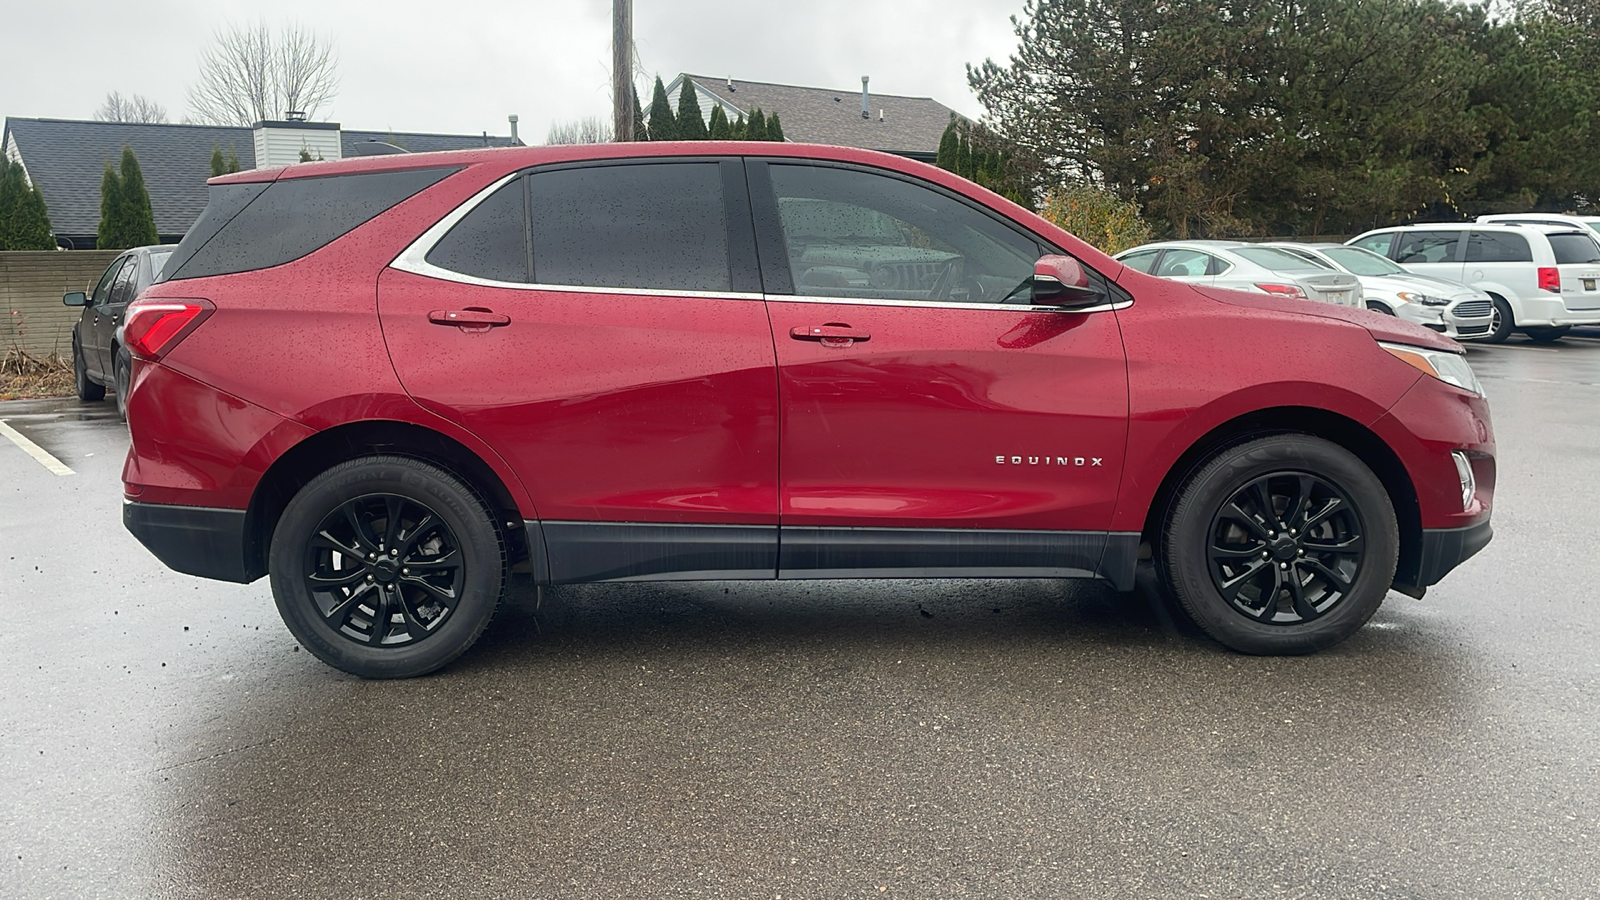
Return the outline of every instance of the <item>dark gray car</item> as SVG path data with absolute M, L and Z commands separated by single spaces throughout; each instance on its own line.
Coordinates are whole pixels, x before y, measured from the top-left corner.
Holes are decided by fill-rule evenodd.
M 65 305 L 84 307 L 83 312 L 73 331 L 72 346 L 77 395 L 82 401 L 102 401 L 109 386 L 116 395 L 119 414 L 124 412 L 130 362 L 127 352 L 120 347 L 118 331 L 128 304 L 153 282 L 175 245 L 136 247 L 124 252 L 109 265 L 91 294 L 74 292 L 63 295 Z

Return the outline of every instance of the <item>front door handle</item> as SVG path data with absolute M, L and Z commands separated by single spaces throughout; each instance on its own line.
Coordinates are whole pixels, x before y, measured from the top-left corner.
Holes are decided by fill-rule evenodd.
M 839 323 L 830 323 L 820 326 L 795 326 L 789 331 L 792 339 L 818 341 L 828 345 L 847 345 L 852 342 L 863 342 L 869 340 L 871 336 L 869 332 Z
M 460 310 L 433 310 L 428 315 L 429 323 L 461 327 L 464 330 L 473 330 L 482 331 L 490 328 L 509 325 L 511 320 L 508 315 L 494 313 L 486 308 L 470 307 Z

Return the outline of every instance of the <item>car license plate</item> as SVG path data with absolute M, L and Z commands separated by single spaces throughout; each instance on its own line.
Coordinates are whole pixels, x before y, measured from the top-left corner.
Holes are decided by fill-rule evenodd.
M 1583 285 L 1585 291 L 1592 291 L 1596 290 L 1596 279 L 1592 278 L 1582 279 Z

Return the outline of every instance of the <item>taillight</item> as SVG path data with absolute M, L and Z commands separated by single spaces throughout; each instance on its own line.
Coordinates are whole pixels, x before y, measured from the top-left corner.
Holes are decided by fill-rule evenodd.
M 123 342 L 132 354 L 151 361 L 158 360 L 198 326 L 216 308 L 208 299 L 162 299 L 136 300 L 127 307 L 123 328 Z
M 1539 289 L 1550 292 L 1559 294 L 1561 291 L 1560 274 L 1558 269 L 1554 267 L 1541 267 L 1537 269 Z
M 1276 295 L 1294 297 L 1302 299 L 1306 298 L 1305 292 L 1297 285 L 1289 284 L 1257 283 L 1256 287 L 1265 292 Z

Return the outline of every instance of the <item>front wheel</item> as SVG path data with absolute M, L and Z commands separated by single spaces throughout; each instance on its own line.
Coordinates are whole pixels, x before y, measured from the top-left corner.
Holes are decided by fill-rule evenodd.
M 1505 341 L 1516 329 L 1513 313 L 1507 302 L 1499 297 L 1494 297 L 1492 301 L 1492 314 L 1490 332 L 1482 339 L 1489 343 L 1500 343 Z
M 313 478 L 289 502 L 272 536 L 269 567 L 274 598 L 287 627 L 307 650 L 331 666 L 365 678 L 402 678 L 425 674 L 448 664 L 473 644 L 490 621 L 500 601 L 506 577 L 505 545 L 484 503 L 467 485 L 438 467 L 408 458 L 378 455 L 342 463 Z
M 1385 597 L 1397 568 L 1399 540 L 1393 506 L 1381 482 L 1361 460 L 1337 444 L 1307 435 L 1288 434 L 1262 438 L 1223 450 L 1198 470 L 1179 491 L 1159 543 L 1162 573 L 1188 615 L 1210 636 L 1236 651 L 1266 655 L 1305 654 L 1325 649 L 1349 637 L 1370 619 Z
M 1375 301 L 1369 301 L 1365 304 L 1367 309 L 1384 315 L 1393 316 L 1396 314 L 1390 308 L 1382 303 Z
M 93 402 L 103 400 L 105 395 L 105 387 L 91 380 L 87 373 L 86 364 L 80 347 L 74 342 L 73 349 L 73 365 L 75 380 L 76 395 L 81 401 Z

